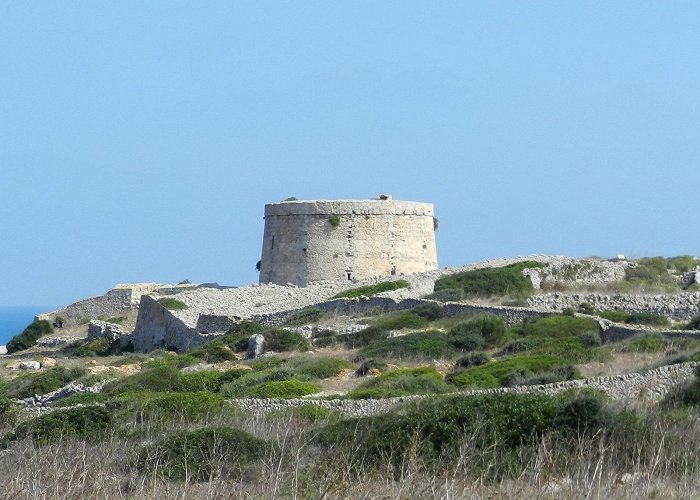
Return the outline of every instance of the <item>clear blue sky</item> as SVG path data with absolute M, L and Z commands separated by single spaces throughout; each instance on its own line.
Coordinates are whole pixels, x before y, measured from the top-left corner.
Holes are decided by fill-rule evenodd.
M 438 249 L 441 267 L 496 257 L 543 253 L 583 256 L 699 254 L 700 246 L 696 206 L 700 178 L 700 4 L 696 2 L 506 2 L 376 2 L 263 2 L 246 2 L 9 2 L 0 3 L 0 305 L 61 304 L 104 292 L 117 282 L 175 282 L 185 279 L 240 285 L 258 280 L 254 265 L 260 258 L 264 203 L 287 198 L 366 198 L 390 192 L 395 198 L 434 202 L 439 220 Z

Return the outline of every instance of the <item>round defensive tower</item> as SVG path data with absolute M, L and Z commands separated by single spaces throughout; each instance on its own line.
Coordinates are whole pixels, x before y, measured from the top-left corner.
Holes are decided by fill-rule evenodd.
M 382 275 L 408 274 L 437 269 L 434 214 L 433 204 L 427 203 L 394 200 L 386 194 L 374 200 L 339 200 L 289 201 L 265 205 L 265 223 L 259 283 L 293 284 L 304 287 L 309 282 L 322 280 L 359 279 Z

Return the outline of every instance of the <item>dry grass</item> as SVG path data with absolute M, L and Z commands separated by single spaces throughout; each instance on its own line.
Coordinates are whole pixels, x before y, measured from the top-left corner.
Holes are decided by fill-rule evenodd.
M 583 437 L 577 442 L 564 445 L 554 437 L 543 437 L 533 454 L 524 457 L 524 466 L 517 475 L 495 479 L 488 467 L 477 474 L 472 466 L 481 457 L 466 434 L 457 456 L 451 458 L 447 467 L 426 463 L 414 452 L 401 457 L 396 468 L 388 466 L 396 457 L 386 457 L 386 464 L 371 465 L 357 461 L 354 448 L 333 450 L 332 461 L 313 444 L 314 429 L 323 423 L 311 424 L 290 414 L 264 417 L 246 413 L 226 411 L 194 423 L 182 421 L 168 425 L 167 432 L 205 426 L 228 426 L 241 429 L 276 443 L 278 451 L 272 452 L 239 481 L 222 479 L 215 471 L 207 482 L 198 483 L 187 480 L 181 482 L 167 481 L 156 475 L 144 475 L 133 467 L 130 460 L 139 444 L 152 442 L 165 432 L 157 422 L 146 425 L 135 422 L 128 425 L 131 438 L 116 434 L 98 445 L 71 440 L 38 448 L 30 441 L 16 442 L 0 454 L 0 499 L 21 498 L 136 498 L 140 499 L 297 498 L 376 498 L 395 499 L 432 498 L 515 498 L 552 499 L 585 498 L 615 499 L 640 498 L 692 498 L 700 496 L 700 465 L 696 459 L 700 428 L 696 419 L 667 427 L 658 422 L 654 433 L 637 437 L 638 441 L 628 442 L 598 435 Z M 672 434 L 683 439 L 665 439 Z M 503 466 L 494 462 L 494 471 Z M 622 449 L 627 459 L 620 459 Z

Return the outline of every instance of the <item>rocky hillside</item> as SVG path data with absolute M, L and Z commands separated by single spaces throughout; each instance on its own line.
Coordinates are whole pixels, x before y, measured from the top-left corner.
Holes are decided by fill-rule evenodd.
M 694 286 L 695 258 L 643 259 L 635 262 L 534 256 L 492 261 L 422 274 L 354 282 L 317 283 L 305 288 L 264 285 L 230 288 L 208 285 L 127 287 L 130 300 L 90 299 L 89 304 L 109 303 L 109 309 L 77 325 L 57 317 L 86 311 L 85 301 L 41 317 L 9 346 L 11 353 L 2 357 L 0 411 L 4 466 L 19 464 L 19 473 L 2 478 L 6 492 L 30 492 L 28 496 L 165 497 L 253 496 L 257 497 L 431 497 L 535 494 L 544 498 L 572 497 L 583 489 L 599 496 L 642 495 L 655 483 L 673 498 L 698 495 L 700 468 L 693 445 L 700 401 L 694 369 L 700 360 L 700 297 Z

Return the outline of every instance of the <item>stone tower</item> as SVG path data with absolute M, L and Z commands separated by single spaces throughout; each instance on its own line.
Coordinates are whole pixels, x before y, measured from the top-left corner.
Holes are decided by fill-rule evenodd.
M 338 200 L 288 201 L 266 205 L 262 257 L 260 264 L 260 283 L 293 284 L 304 287 L 308 282 L 321 280 L 360 279 L 382 275 L 407 274 L 437 269 L 433 205 L 429 203 L 396 201 L 386 194 L 374 200 Z

